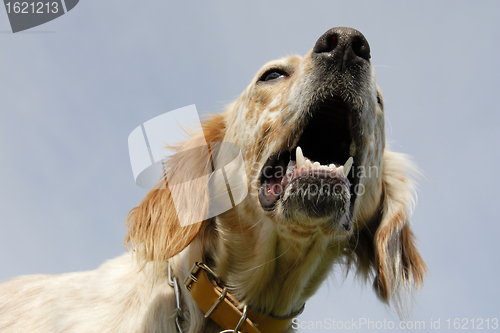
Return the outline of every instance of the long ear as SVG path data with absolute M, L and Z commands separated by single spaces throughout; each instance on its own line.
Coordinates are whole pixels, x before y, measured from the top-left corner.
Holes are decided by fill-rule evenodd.
M 187 247 L 198 233 L 205 222 L 190 224 L 182 227 L 168 184 L 160 189 L 153 189 L 145 197 L 140 204 L 129 212 L 127 219 L 128 234 L 125 239 L 125 245 L 135 251 L 140 259 L 148 261 L 158 260 L 162 261 L 172 257 Z M 203 122 L 203 131 L 192 133 L 191 138 L 180 144 L 178 148 L 189 153 L 180 155 L 167 162 L 168 173 L 174 174 L 177 179 L 195 179 L 196 175 L 208 174 L 210 166 L 206 159 L 191 148 L 203 146 L 208 142 L 222 142 L 225 131 L 224 115 L 215 115 Z M 198 193 L 200 189 L 196 187 L 204 185 L 194 181 L 185 189 L 186 193 Z M 202 212 L 208 209 L 208 200 L 200 200 L 196 207 L 198 212 Z M 166 183 L 166 179 L 159 181 Z
M 410 292 L 413 286 L 419 288 L 423 282 L 423 278 L 427 269 L 415 245 L 415 238 L 410 226 L 410 219 L 414 202 L 414 191 L 411 180 L 406 176 L 415 169 L 404 155 L 385 150 L 383 157 L 382 179 L 383 193 L 381 219 L 374 236 L 374 257 L 376 274 L 374 285 L 381 298 L 387 302 L 391 297 L 399 310 L 403 300 L 401 292 Z

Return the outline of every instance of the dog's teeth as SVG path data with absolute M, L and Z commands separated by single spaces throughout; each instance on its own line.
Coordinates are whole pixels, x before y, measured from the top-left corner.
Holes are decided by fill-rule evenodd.
M 319 168 L 321 164 L 319 162 L 315 162 L 312 164 L 313 168 Z
M 330 164 L 329 167 L 330 168 L 334 170 L 336 169 L 336 168 L 335 164 Z
M 346 162 L 343 167 L 343 172 L 346 177 L 349 173 L 351 169 L 353 162 L 353 157 L 349 157 L 349 158 Z
M 302 151 L 303 150 L 299 147 L 297 147 L 296 152 L 296 163 L 297 169 L 301 169 L 304 164 L 304 157 Z
M 304 166 L 306 169 L 308 168 L 311 168 L 312 166 L 312 165 L 311 161 L 307 159 L 306 161 L 305 159 Z
M 345 166 L 339 166 L 336 170 L 337 173 L 343 173 L 344 167 Z
M 355 156 L 356 150 L 356 143 L 353 141 L 352 141 L 349 148 L 349 152 L 350 156 Z

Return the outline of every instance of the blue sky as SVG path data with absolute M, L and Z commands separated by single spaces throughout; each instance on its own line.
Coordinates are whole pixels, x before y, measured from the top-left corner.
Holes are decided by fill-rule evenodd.
M 0 9 L 0 157 L 0 227 L 0 281 L 23 274 L 56 273 L 93 269 L 106 260 L 124 252 L 125 216 L 147 192 L 134 184 L 128 153 L 127 140 L 129 133 L 142 123 L 168 111 L 194 103 L 202 113 L 219 112 L 245 88 L 261 65 L 268 61 L 290 54 L 305 54 L 324 31 L 335 26 L 351 26 L 363 32 L 370 44 L 378 81 L 384 94 L 387 120 L 387 138 L 392 149 L 409 154 L 422 170 L 413 225 L 422 255 L 430 269 L 424 288 L 415 298 L 411 320 L 425 321 L 428 332 L 431 321 L 441 320 L 441 330 L 446 331 L 448 320 L 458 318 L 471 329 L 473 319 L 498 317 L 500 229 L 498 153 L 500 142 L 499 82 L 500 72 L 498 33 L 500 29 L 500 4 L 493 1 L 332 1 L 172 2 L 138 2 L 82 0 L 72 11 L 55 20 L 22 33 L 11 34 L 6 12 Z M 339 271 L 331 277 L 308 303 L 300 321 L 342 320 L 398 321 L 397 314 L 379 302 L 369 286 L 364 286 L 351 277 L 344 281 Z M 303 330 L 324 333 L 329 330 Z M 361 332 L 374 330 L 352 329 Z

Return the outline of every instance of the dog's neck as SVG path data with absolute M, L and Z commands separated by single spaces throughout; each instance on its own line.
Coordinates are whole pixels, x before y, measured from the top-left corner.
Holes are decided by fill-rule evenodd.
M 254 310 L 271 316 L 285 316 L 300 309 L 305 302 L 316 290 L 324 279 L 334 260 L 343 248 L 340 244 L 327 238 L 320 233 L 314 233 L 306 237 L 298 238 L 283 231 L 272 223 L 249 223 L 240 219 L 232 219 L 232 221 L 224 220 L 217 221 L 217 228 L 206 228 L 208 233 L 218 233 L 204 236 L 213 240 L 204 250 L 208 256 L 214 260 L 214 268 L 230 291 L 236 298 Z M 227 219 L 232 214 L 226 214 L 218 219 Z

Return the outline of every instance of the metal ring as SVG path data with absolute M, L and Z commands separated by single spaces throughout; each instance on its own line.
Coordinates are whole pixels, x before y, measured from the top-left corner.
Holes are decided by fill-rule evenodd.
M 226 295 L 227 291 L 227 287 L 224 287 L 224 288 L 221 294 L 218 298 L 213 304 L 210 309 L 206 312 L 204 316 L 205 318 L 209 318 L 209 317 L 217 307 L 220 303 L 222 301 L 223 301 Z
M 174 282 L 172 278 L 172 270 L 171 266 L 170 261 L 167 261 L 168 265 L 167 273 L 168 277 L 168 284 L 172 287 L 174 287 Z
M 220 284 L 220 279 L 218 275 L 209 267 L 205 264 L 200 262 L 197 262 L 196 265 L 203 269 L 215 279 L 218 284 Z
M 182 317 L 181 296 L 181 292 L 179 286 L 177 277 L 173 276 L 170 261 L 167 261 L 168 265 L 167 273 L 168 277 L 168 283 L 174 290 L 175 298 L 176 300 L 177 314 L 175 318 L 175 322 L 176 328 L 179 333 L 183 333 L 181 326 Z
M 245 321 L 247 317 L 247 307 L 245 304 L 242 315 L 235 329 L 231 330 L 232 329 L 220 331 L 219 333 L 241 333 L 240 328 Z
M 177 317 L 181 318 L 182 317 L 181 298 L 180 290 L 177 277 L 175 277 L 174 280 L 174 291 L 176 300 L 177 312 Z
M 235 332 L 239 332 L 239 330 L 242 325 L 245 321 L 247 317 L 247 307 L 245 304 L 244 309 L 242 315 L 237 325 L 233 331 Z

